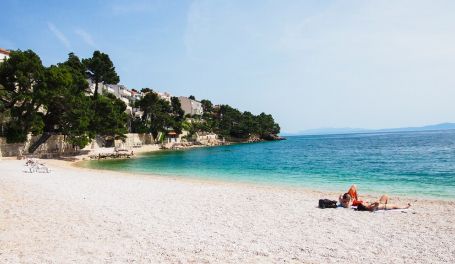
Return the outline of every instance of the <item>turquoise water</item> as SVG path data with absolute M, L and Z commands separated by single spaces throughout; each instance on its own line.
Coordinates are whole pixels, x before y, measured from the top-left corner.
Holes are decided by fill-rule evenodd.
M 303 187 L 320 190 L 342 191 L 348 188 L 352 183 L 356 183 L 361 191 L 376 194 L 385 192 L 394 195 L 421 196 L 455 200 L 455 130 L 442 131 L 394 133 L 305 136 L 291 137 L 284 141 L 244 144 L 179 151 L 159 151 L 136 159 L 122 160 L 90 161 L 86 166 L 93 168 L 117 170 L 175 176 L 248 182 L 255 182 Z

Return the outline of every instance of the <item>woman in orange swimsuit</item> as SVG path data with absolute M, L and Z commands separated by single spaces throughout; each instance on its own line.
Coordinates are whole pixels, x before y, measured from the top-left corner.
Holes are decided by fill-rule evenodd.
M 347 192 L 339 197 L 339 201 L 342 207 L 347 208 L 353 206 L 357 206 L 358 211 L 371 211 L 378 210 L 401 209 L 406 209 L 412 205 L 409 203 L 405 206 L 401 206 L 393 204 L 388 204 L 389 198 L 387 195 L 382 195 L 378 201 L 371 203 L 366 202 L 359 200 L 356 185 L 352 185 Z

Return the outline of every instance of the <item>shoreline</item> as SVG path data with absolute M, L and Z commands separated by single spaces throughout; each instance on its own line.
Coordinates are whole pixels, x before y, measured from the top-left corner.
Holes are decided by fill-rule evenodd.
M 279 183 L 265 182 L 240 181 L 223 179 L 207 178 L 200 178 L 196 176 L 164 175 L 142 172 L 116 171 L 117 170 L 91 168 L 80 164 L 84 162 L 92 162 L 98 160 L 73 160 L 73 161 L 58 159 L 37 159 L 46 164 L 63 169 L 71 169 L 80 172 L 84 171 L 94 173 L 99 173 L 119 176 L 122 177 L 135 177 L 156 180 L 168 180 L 185 183 L 223 186 L 244 187 L 249 188 L 272 189 L 278 189 L 283 191 L 296 192 L 302 192 L 313 195 L 324 195 L 321 199 L 325 198 L 333 200 L 337 200 L 337 198 L 344 190 L 335 191 L 327 190 L 327 191 L 301 186 L 293 186 Z M 386 194 L 394 200 L 400 201 L 400 200 L 408 202 L 414 201 L 435 202 L 441 202 L 455 205 L 455 199 L 443 199 L 435 197 L 417 197 L 405 195 Z M 378 198 L 379 193 L 360 192 L 362 198 L 368 198 L 364 200 L 373 200 Z M 154 151 L 144 151 L 139 154 L 134 156 L 135 159 L 143 155 L 159 151 L 167 151 L 169 150 L 161 150 Z M 175 151 L 185 151 L 191 149 L 184 149 L 182 150 L 172 150 Z M 2 159 L 5 161 L 14 159 Z M 214 146 L 206 146 L 210 148 Z
M 331 197 L 331 193 L 305 190 L 298 188 L 288 188 L 216 181 L 195 180 L 186 178 L 154 176 L 77 167 L 75 162 L 59 160 L 43 160 L 51 168 L 51 173 L 23 173 L 25 160 L 0 160 L 0 213 L 0 262 L 80 262 L 195 262 L 199 263 L 216 262 L 230 263 L 249 262 L 303 262 L 320 263 L 348 261 L 352 263 L 447 263 L 455 260 L 455 218 L 455 202 L 421 200 L 413 201 L 411 209 L 373 212 L 359 212 L 348 209 L 317 209 L 317 199 Z M 409 199 L 391 196 L 393 202 L 406 203 Z M 357 241 L 353 245 L 342 241 Z
M 156 179 L 168 179 L 176 181 L 199 183 L 208 184 L 222 185 L 245 186 L 250 187 L 280 189 L 287 191 L 301 191 L 313 194 L 326 195 L 320 199 L 326 198 L 333 200 L 338 200 L 338 196 L 347 190 L 350 185 L 346 185 L 345 189 L 333 190 L 325 190 L 315 189 L 314 186 L 295 185 L 278 182 L 267 182 L 240 180 L 231 180 L 223 178 L 216 178 L 193 176 L 183 175 L 161 174 L 142 172 L 137 172 L 98 168 L 93 168 L 80 164 L 86 162 L 95 162 L 99 160 L 81 160 L 72 162 L 66 165 L 64 164 L 59 164 L 64 167 L 69 166 L 78 169 L 82 169 L 94 172 L 118 173 L 128 177 L 134 176 L 149 177 Z M 433 202 L 453 202 L 455 206 L 455 199 L 446 198 L 440 197 L 428 196 L 398 195 L 391 193 L 385 193 L 394 200 L 411 202 L 415 200 Z M 383 193 L 377 192 L 361 192 L 361 196 L 365 198 L 366 201 L 373 201 L 378 199 Z M 154 152 L 146 152 L 141 154 L 144 155 Z M 174 150 L 177 151 L 186 151 L 191 149 L 186 149 L 184 150 Z M 139 158 L 140 156 L 134 157 Z
M 119 173 L 127 175 L 139 175 L 149 177 L 169 179 L 185 181 L 206 183 L 223 184 L 244 185 L 253 187 L 278 188 L 285 190 L 296 191 L 305 191 L 311 193 L 316 193 L 325 194 L 327 199 L 338 200 L 338 196 L 346 191 L 353 183 L 347 184 L 344 188 L 325 190 L 317 189 L 317 187 L 310 185 L 305 186 L 304 184 L 296 185 L 289 183 L 269 181 L 255 181 L 241 180 L 222 178 L 216 178 L 208 176 L 190 175 L 161 174 L 150 172 L 143 172 L 97 168 L 93 168 L 80 163 L 96 162 L 98 161 L 102 162 L 106 160 L 79 160 L 72 162 L 71 166 L 78 168 L 87 169 L 95 172 L 100 171 Z M 396 194 L 386 192 L 387 195 L 395 199 L 410 201 L 419 200 L 430 201 L 455 202 L 455 198 L 431 196 L 417 196 L 413 194 Z M 361 196 L 367 198 L 366 201 L 372 201 L 377 200 L 384 192 L 374 192 L 368 191 L 364 192 L 361 190 Z M 160 151 L 190 151 L 196 148 L 188 148 L 190 149 L 168 150 L 160 150 L 149 152 L 144 152 L 133 157 L 131 159 L 137 158 Z M 205 146 L 209 148 L 218 146 Z
M 82 165 L 79 163 L 112 160 L 122 160 L 135 159 L 158 152 L 175 151 L 190 151 L 201 148 L 212 148 L 235 145 L 248 144 L 256 144 L 274 142 L 279 140 L 263 141 L 243 142 L 229 142 L 223 145 L 192 145 L 177 149 L 167 149 L 157 148 L 157 145 L 142 145 L 141 147 L 132 149 L 135 154 L 127 158 L 101 159 L 90 159 L 90 153 L 73 156 L 64 156 L 60 158 L 43 159 L 39 159 L 46 163 L 62 166 L 59 162 L 68 163 L 71 167 L 90 170 L 95 172 L 100 171 L 122 173 L 126 175 L 140 175 L 152 177 L 188 181 L 202 182 L 207 183 L 226 183 L 238 185 L 245 185 L 249 186 L 279 188 L 293 190 L 303 190 L 311 193 L 312 192 L 326 194 L 330 199 L 337 200 L 339 195 L 345 191 L 341 188 L 339 191 L 314 189 L 314 186 L 304 186 L 300 185 L 296 186 L 289 184 L 277 182 L 268 182 L 232 180 L 221 178 L 202 178 L 195 175 L 191 176 L 185 175 L 169 175 L 140 172 L 118 171 L 108 169 L 92 168 Z M 432 196 L 415 196 L 411 194 L 397 195 L 390 193 L 386 193 L 391 197 L 408 201 L 419 200 L 432 201 L 455 202 L 455 198 L 448 198 Z M 384 193 L 378 192 L 362 192 L 362 196 L 368 198 L 368 200 L 374 200 Z M 16 157 L 0 157 L 0 160 L 16 160 Z M 114 147 L 103 149 L 110 152 L 114 152 Z M 347 184 L 344 189 L 349 189 L 350 184 Z

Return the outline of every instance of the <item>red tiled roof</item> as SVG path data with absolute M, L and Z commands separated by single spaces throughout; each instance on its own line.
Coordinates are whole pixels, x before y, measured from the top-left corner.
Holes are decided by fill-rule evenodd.
M 7 49 L 0 48 L 0 52 L 1 54 L 10 55 L 10 51 L 6 50 Z

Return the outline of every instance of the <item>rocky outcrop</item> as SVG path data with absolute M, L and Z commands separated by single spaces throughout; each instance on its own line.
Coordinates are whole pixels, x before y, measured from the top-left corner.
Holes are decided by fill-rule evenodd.
M 276 135 L 272 134 L 273 135 L 268 135 L 263 138 L 264 140 L 271 141 L 282 140 L 286 140 L 286 138 Z

